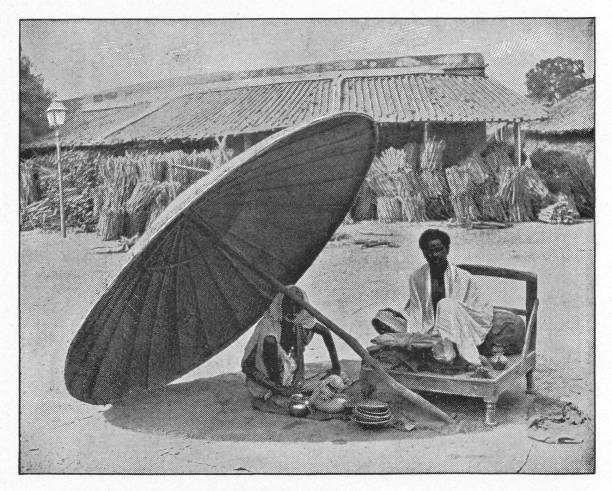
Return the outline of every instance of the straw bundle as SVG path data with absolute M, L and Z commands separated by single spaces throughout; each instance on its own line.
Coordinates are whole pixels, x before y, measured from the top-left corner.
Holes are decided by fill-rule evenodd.
M 372 163 L 371 167 L 366 177 L 366 181 L 377 196 L 388 197 L 395 197 L 397 194 L 397 188 L 392 176 L 385 168 L 383 163 L 377 158 L 375 158 Z
M 421 147 L 419 143 L 413 142 L 409 142 L 404 146 L 405 158 L 405 166 L 407 169 L 416 170 L 419 168 Z
M 427 220 L 426 209 L 426 202 L 422 190 L 422 185 L 418 173 L 411 169 L 406 169 L 397 176 L 399 183 L 399 189 L 398 198 L 401 204 L 402 212 L 402 220 L 410 222 L 417 222 Z
M 421 152 L 420 165 L 421 169 L 434 169 L 441 170 L 444 168 L 443 161 L 443 153 L 446 147 L 446 142 L 441 139 L 432 138 L 425 141 L 421 148 Z
M 538 209 L 549 195 L 548 190 L 534 169 L 526 166 L 522 166 L 518 168 L 508 168 L 503 175 L 499 186 L 498 195 L 501 199 L 508 212 L 508 219 L 513 222 L 526 221 L 530 221 L 536 218 Z
M 490 181 L 488 181 L 480 188 L 475 200 L 479 206 L 481 218 L 485 220 L 504 222 L 508 220 L 508 214 L 502 200 L 498 194 L 497 189 L 497 185 Z
M 98 166 L 100 176 L 102 181 L 100 186 L 103 197 L 103 204 L 97 228 L 98 234 L 105 240 L 118 240 L 122 235 L 125 222 L 125 207 L 138 179 L 138 168 L 133 161 L 125 157 L 117 157 L 111 156 L 101 161 Z
M 458 222 L 471 221 L 479 220 L 480 214 L 474 196 L 474 183 L 471 175 L 468 169 L 463 166 L 453 166 L 446 169 L 446 175 L 451 194 L 450 195 L 450 201 L 456 218 Z
M 193 152 L 189 154 L 179 150 L 163 154 L 163 157 L 171 168 L 172 176 L 172 180 L 179 182 L 182 186 L 187 187 L 201 178 L 209 171 L 214 169 L 224 164 L 231 156 L 231 150 L 226 150 L 222 151 L 218 149 L 212 150 L 207 149 L 205 152 Z M 186 169 L 178 166 L 184 166 L 202 170 L 203 172 L 196 170 Z
M 503 202 L 497 194 L 498 186 L 496 180 L 496 176 L 488 164 L 486 160 L 482 158 L 478 152 L 475 152 L 462 161 L 461 166 L 469 173 L 474 200 L 480 212 L 480 218 L 485 220 L 500 221 L 506 221 L 508 217 Z
M 376 196 L 368 183 L 369 182 L 364 182 L 360 188 L 355 199 L 352 216 L 355 221 L 375 219 L 376 213 Z
M 139 181 L 126 204 L 127 236 L 130 237 L 144 232 L 150 213 L 150 208 L 158 193 L 157 187 L 157 183 L 150 181 Z
M 162 212 L 176 196 L 180 188 L 179 183 L 171 183 L 166 181 L 155 185 L 155 197 L 150 206 L 150 210 L 148 220 L 146 224 L 146 229 L 150 226 Z
M 54 153 L 35 157 L 20 164 L 21 177 L 20 182 L 20 201 L 22 205 L 22 225 L 26 228 L 33 228 L 37 227 L 59 229 L 59 185 L 57 175 L 57 162 Z M 96 166 L 99 154 L 92 152 L 68 150 L 62 153 L 62 160 L 65 213 L 67 227 L 75 226 L 87 229 L 94 225 L 92 191 L 97 182 Z M 34 203 L 26 205 L 27 200 L 38 198 Z
M 168 162 L 164 159 L 163 154 L 156 154 L 147 151 L 137 154 L 126 154 L 126 158 L 134 162 L 138 169 L 139 176 L 142 180 L 149 181 L 156 181 L 160 182 L 166 180 L 168 173 Z
M 104 195 L 103 191 L 101 187 L 97 187 L 92 190 L 93 208 L 92 213 L 94 221 L 98 222 L 104 203 Z
M 103 241 L 116 240 L 122 236 L 125 222 L 125 212 L 121 210 L 110 208 L 106 208 L 102 210 L 96 229 L 97 233 Z
M 421 172 L 421 181 L 423 185 L 423 192 L 427 198 L 437 198 L 447 196 L 449 192 L 449 189 L 444 171 L 436 169 L 423 169 Z
M 402 217 L 402 212 L 401 203 L 398 198 L 388 197 L 377 197 L 377 217 L 380 222 L 388 223 L 393 222 L 400 221 Z
M 504 142 L 499 142 L 495 141 L 488 145 L 481 154 L 484 159 L 484 162 L 489 173 L 492 173 L 495 177 L 498 182 L 508 167 L 516 167 L 512 158 L 514 151 L 511 145 Z
M 390 147 L 382 152 L 376 159 L 379 167 L 388 173 L 393 173 L 398 171 L 407 165 L 407 156 L 406 151 Z

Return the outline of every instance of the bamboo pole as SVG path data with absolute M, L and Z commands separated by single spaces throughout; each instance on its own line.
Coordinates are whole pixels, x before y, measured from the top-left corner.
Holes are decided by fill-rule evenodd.
M 227 244 L 220 240 L 218 244 L 222 249 L 265 280 L 277 291 L 287 296 L 311 314 L 316 319 L 347 343 L 362 359 L 376 371 L 385 383 L 403 397 L 419 407 L 436 416 L 447 423 L 453 424 L 454 420 L 442 410 L 417 394 L 411 391 L 391 377 L 384 369 L 355 338 L 345 331 L 313 306 L 294 293 L 273 276 L 253 264 Z
M 173 163 L 169 163 L 169 166 L 173 168 L 174 167 L 175 167 L 186 170 L 190 170 L 199 172 L 204 173 L 208 173 L 212 172 L 208 169 L 205 169 L 197 167 L 189 166 L 181 164 Z

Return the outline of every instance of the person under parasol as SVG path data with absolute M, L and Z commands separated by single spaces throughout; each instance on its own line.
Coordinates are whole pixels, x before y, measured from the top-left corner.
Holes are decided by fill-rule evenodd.
M 267 402 L 286 409 L 290 395 L 304 392 L 308 393 L 316 390 L 326 375 L 331 375 L 329 382 L 333 384 L 337 382 L 337 376 L 341 376 L 341 369 L 333 339 L 329 330 L 320 324 L 305 310 L 284 294 L 279 293 L 275 297 L 270 307 L 257 324 L 254 333 L 247 344 L 241 366 L 246 378 L 247 389 L 255 400 Z M 327 348 L 331 363 L 331 369 L 321 376 L 315 377 L 311 380 L 304 382 L 303 365 L 303 348 L 310 343 L 316 333 L 321 336 Z M 296 286 L 290 286 L 290 290 L 302 299 L 308 301 L 305 292 Z

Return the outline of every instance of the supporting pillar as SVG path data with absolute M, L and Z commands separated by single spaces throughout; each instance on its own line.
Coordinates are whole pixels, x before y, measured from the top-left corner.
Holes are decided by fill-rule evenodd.
M 423 143 L 425 143 L 428 141 L 429 137 L 429 123 L 424 123 L 423 138 Z
M 514 142 L 515 148 L 514 146 L 515 163 L 516 167 L 520 167 L 522 163 L 521 160 L 521 146 L 522 148 L 521 140 L 520 121 L 516 120 L 514 123 Z

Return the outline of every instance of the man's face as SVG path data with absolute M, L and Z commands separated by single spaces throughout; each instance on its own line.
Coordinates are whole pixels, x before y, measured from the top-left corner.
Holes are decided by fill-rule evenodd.
M 446 262 L 449 249 L 445 247 L 442 243 L 440 239 L 435 239 L 428 242 L 423 252 L 425 258 L 430 265 L 440 265 Z
M 293 320 L 302 309 L 300 305 L 292 301 L 289 297 L 285 296 L 282 303 L 283 317 L 287 320 Z

